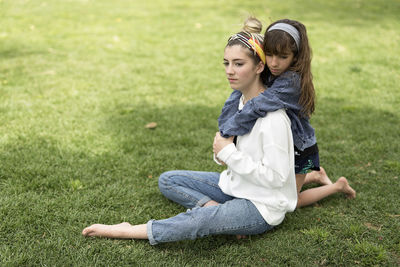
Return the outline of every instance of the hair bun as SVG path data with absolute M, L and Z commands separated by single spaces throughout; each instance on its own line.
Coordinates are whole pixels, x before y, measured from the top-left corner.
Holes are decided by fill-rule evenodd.
M 244 31 L 250 33 L 256 34 L 260 34 L 262 30 L 262 24 L 257 18 L 253 17 L 248 17 L 244 23 L 243 30 Z

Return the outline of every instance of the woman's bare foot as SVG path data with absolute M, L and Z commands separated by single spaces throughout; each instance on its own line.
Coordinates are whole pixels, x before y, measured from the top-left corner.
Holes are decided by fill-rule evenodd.
M 132 225 L 126 222 L 121 223 L 113 225 L 95 224 L 85 228 L 82 232 L 82 235 L 87 236 L 105 237 L 112 238 L 133 238 L 132 235 Z
M 325 172 L 324 168 L 320 167 L 320 171 L 313 171 L 307 174 L 304 182 L 305 184 L 312 183 L 317 183 L 321 185 L 327 185 L 332 184 L 332 182 Z
M 339 192 L 341 192 L 345 194 L 347 198 L 352 199 L 354 199 L 356 196 L 356 191 L 350 187 L 350 186 L 346 178 L 344 177 L 340 177 L 336 182 L 335 184 L 339 185 Z
M 219 203 L 213 200 L 211 200 L 209 201 L 202 206 L 204 207 L 211 206 L 215 206 L 219 205 Z

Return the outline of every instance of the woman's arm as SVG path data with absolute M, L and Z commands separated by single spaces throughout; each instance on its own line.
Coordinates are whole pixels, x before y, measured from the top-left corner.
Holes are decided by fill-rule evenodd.
M 266 119 L 262 120 L 261 130 L 258 135 L 262 143 L 261 147 L 263 155 L 262 159 L 258 161 L 254 161 L 247 151 L 239 151 L 233 143 L 227 144 L 217 153 L 217 157 L 227 165 L 234 172 L 250 182 L 263 187 L 272 188 L 279 188 L 284 184 L 289 176 L 289 172 L 294 170 L 293 161 L 290 157 L 294 156 L 290 154 L 289 146 L 293 145 L 289 122 L 286 116 L 281 112 L 275 112 L 267 115 Z

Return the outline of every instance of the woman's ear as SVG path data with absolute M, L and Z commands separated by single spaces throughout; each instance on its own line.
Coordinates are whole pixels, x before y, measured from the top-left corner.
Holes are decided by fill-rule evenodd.
M 262 73 L 265 67 L 265 64 L 260 60 L 256 67 L 256 73 L 258 74 Z

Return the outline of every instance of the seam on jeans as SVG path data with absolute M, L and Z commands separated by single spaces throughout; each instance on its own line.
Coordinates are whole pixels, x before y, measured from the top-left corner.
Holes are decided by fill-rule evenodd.
M 182 196 L 188 200 L 195 203 L 194 205 L 196 205 L 199 200 L 196 199 L 190 195 L 181 191 L 175 189 L 175 187 L 171 186 L 166 186 L 167 189 L 171 191 L 173 191 L 178 194 Z
M 240 227 L 224 228 L 219 228 L 212 232 L 210 231 L 207 233 L 203 233 L 202 231 L 198 231 L 193 235 L 189 234 L 189 235 L 182 236 L 179 238 L 171 238 L 165 239 L 165 241 L 170 242 L 183 240 L 188 239 L 192 240 L 197 238 L 198 237 L 202 237 L 211 235 L 220 234 L 222 235 L 221 231 L 231 230 L 248 229 L 258 225 L 265 225 L 265 227 L 266 229 L 262 231 L 264 232 L 273 228 L 273 227 L 266 223 L 253 223 L 253 224 Z
M 196 204 L 202 199 L 196 199 L 194 198 L 190 195 L 180 191 L 176 190 L 173 189 L 175 188 L 174 186 L 170 186 L 166 179 L 164 179 L 159 182 L 163 185 L 163 187 L 169 190 L 172 190 L 180 195 L 184 197 L 188 200 L 194 202 L 194 206 L 198 205 Z M 174 176 L 178 176 L 185 177 L 190 179 L 195 180 L 199 182 L 204 183 L 217 189 L 219 189 L 221 188 L 217 185 L 219 184 L 210 183 L 208 180 L 200 179 L 199 178 L 183 174 L 178 175 L 174 174 L 167 175 L 169 176 L 167 177 L 170 178 Z
M 258 223 L 248 224 L 243 226 L 233 227 L 228 227 L 218 228 L 218 230 L 235 230 L 242 229 L 251 228 L 255 226 L 260 225 L 267 224 L 265 223 L 260 222 Z
M 248 230 L 257 226 L 264 226 L 263 232 L 264 232 L 273 228 L 271 226 L 265 222 L 266 223 L 256 223 L 248 225 L 236 227 L 226 227 L 215 229 L 215 231 L 211 232 L 209 232 L 210 235 L 217 234 L 224 234 L 220 232 L 230 231 L 243 230 Z M 207 235 L 206 233 L 205 235 Z
M 216 187 L 214 188 L 219 188 L 218 184 L 216 184 L 212 183 L 207 180 L 200 179 L 197 177 L 190 176 L 186 174 L 182 174 L 178 175 L 172 174 L 174 175 L 168 175 L 168 177 L 176 176 L 180 176 L 189 178 L 197 181 L 202 182 L 211 186 Z M 165 185 L 166 185 L 166 183 L 162 183 Z
M 179 190 L 176 190 L 174 186 L 170 186 L 169 184 L 163 181 L 160 182 L 162 183 L 164 188 L 170 191 L 174 191 L 177 194 L 182 196 L 186 199 L 196 204 L 199 200 L 196 199 L 190 195 Z M 170 175 L 169 177 L 171 177 Z

